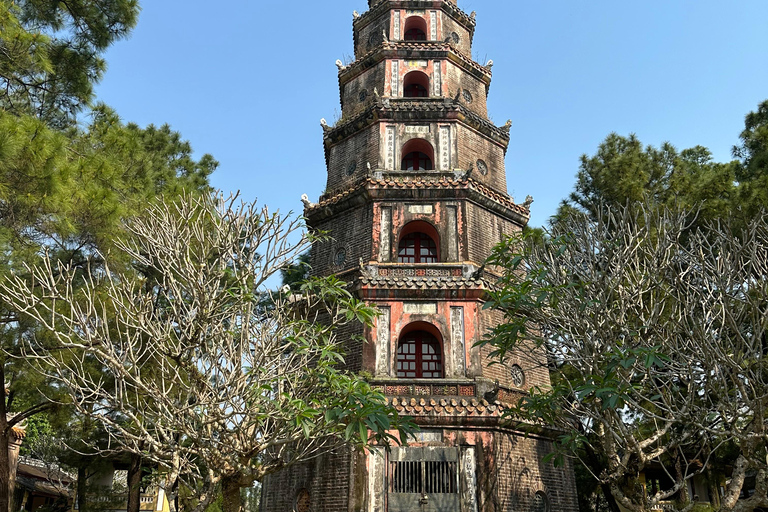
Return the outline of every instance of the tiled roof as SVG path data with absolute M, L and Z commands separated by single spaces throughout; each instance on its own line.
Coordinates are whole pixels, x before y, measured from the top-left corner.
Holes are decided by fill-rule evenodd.
M 451 15 L 459 19 L 463 23 L 473 30 L 476 24 L 475 20 L 458 7 L 454 2 L 448 0 L 443 3 L 444 9 Z M 355 20 L 355 24 L 359 23 L 378 11 L 383 5 L 388 3 L 392 0 L 381 0 L 372 4 L 369 1 L 369 10 L 363 13 Z
M 487 284 L 481 279 L 476 279 L 461 277 L 414 277 L 410 276 L 406 277 L 376 276 L 372 277 L 366 276 L 360 277 L 360 283 L 367 286 L 385 287 L 392 288 L 423 289 L 466 288 L 488 288 Z
M 498 127 L 486 118 L 479 115 L 456 100 L 447 98 L 439 99 L 379 98 L 376 103 L 348 120 L 344 119 L 334 127 L 326 129 L 324 133 L 325 142 L 342 139 L 360 130 L 360 123 L 367 124 L 379 119 L 385 119 L 392 118 L 397 113 L 413 114 L 418 112 L 439 114 L 441 118 L 456 117 L 456 113 L 464 117 L 464 122 L 498 139 L 499 143 L 506 144 L 510 139 L 508 126 Z M 378 115 L 373 114 L 378 111 Z
M 496 191 L 485 185 L 471 178 L 448 178 L 443 176 L 437 179 L 430 179 L 420 178 L 399 180 L 367 178 L 349 188 L 308 207 L 307 211 L 326 207 L 337 203 L 361 189 L 367 188 L 376 189 L 473 189 L 500 204 L 524 216 L 529 216 L 530 210 L 524 206 L 516 204 L 506 195 Z
M 499 418 L 503 416 L 504 409 L 500 403 L 490 403 L 484 399 L 470 398 L 463 399 L 457 398 L 424 398 L 394 397 L 388 401 L 400 414 L 416 417 L 434 417 L 447 416 Z
M 504 140 L 509 141 L 509 131 L 504 127 L 498 127 L 486 118 L 479 115 L 460 103 L 452 100 L 446 105 L 446 100 L 431 101 L 404 99 L 390 99 L 388 104 L 383 105 L 381 110 L 385 112 L 389 111 L 396 112 L 404 111 L 408 112 L 431 111 L 441 112 L 448 111 L 458 111 L 473 123 L 481 126 L 492 132 Z
M 367 52 L 347 66 L 339 69 L 339 75 L 356 74 L 358 68 L 368 65 L 372 56 L 380 52 L 389 52 L 403 50 L 409 53 L 409 59 L 416 58 L 411 56 L 409 52 L 452 52 L 463 64 L 472 68 L 489 78 L 492 76 L 491 68 L 485 66 L 464 55 L 461 50 L 451 43 L 446 41 L 394 41 L 386 40 L 381 43 Z

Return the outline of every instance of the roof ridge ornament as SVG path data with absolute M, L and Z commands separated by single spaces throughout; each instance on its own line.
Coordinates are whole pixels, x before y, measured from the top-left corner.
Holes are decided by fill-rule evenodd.
M 523 208 L 524 207 L 529 210 L 530 210 L 530 206 L 533 204 L 534 200 L 533 196 L 529 195 L 528 195 L 525 200 L 523 204 Z
M 307 209 L 311 208 L 316 205 L 310 201 L 307 194 L 302 194 L 301 199 L 301 200 L 304 205 L 305 209 Z

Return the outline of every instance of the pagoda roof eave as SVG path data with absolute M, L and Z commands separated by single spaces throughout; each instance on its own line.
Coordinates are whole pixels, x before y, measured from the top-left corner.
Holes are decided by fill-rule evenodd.
M 331 128 L 327 128 L 324 133 L 324 142 L 326 147 L 342 141 L 375 122 L 390 120 L 397 122 L 433 121 L 455 120 L 487 136 L 506 151 L 509 144 L 509 125 L 499 127 L 471 110 L 454 99 L 417 99 L 407 98 L 401 99 L 379 98 L 375 103 L 354 117 Z
M 305 207 L 304 215 L 310 223 L 320 221 L 350 207 L 381 199 L 392 200 L 400 199 L 405 200 L 411 199 L 415 194 L 423 198 L 423 191 L 433 191 L 436 200 L 442 195 L 454 199 L 461 198 L 474 202 L 521 226 L 525 226 L 530 218 L 530 210 L 527 206 L 514 203 L 507 195 L 497 191 L 473 179 L 465 174 L 461 177 L 449 178 L 444 176 L 437 179 L 418 178 L 401 180 L 377 178 L 375 174 L 383 175 L 385 171 L 375 171 L 373 175 L 364 178 L 346 188 L 331 195 L 324 196 L 318 203 Z
M 490 67 L 484 66 L 467 57 L 450 42 L 428 41 L 385 41 L 347 66 L 340 68 L 339 73 L 339 82 L 342 86 L 372 67 L 387 59 L 447 59 L 484 83 L 489 87 L 492 79 L 492 72 Z
M 421 8 L 439 8 L 463 26 L 469 31 L 473 37 L 476 26 L 476 22 L 473 16 L 467 14 L 454 3 L 446 0 L 379 0 L 370 6 L 369 10 L 363 13 L 352 22 L 356 32 L 371 23 L 378 15 L 382 15 L 386 10 L 396 8 L 406 8 L 410 9 Z

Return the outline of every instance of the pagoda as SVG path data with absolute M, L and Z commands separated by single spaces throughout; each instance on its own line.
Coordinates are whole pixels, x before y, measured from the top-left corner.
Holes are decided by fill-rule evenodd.
M 352 285 L 357 295 L 382 311 L 374 327 L 345 332 L 347 369 L 369 379 L 403 415 L 412 416 L 421 429 L 409 445 L 361 453 L 350 448 L 267 477 L 262 492 L 261 512 L 488 512 L 537 511 L 577 512 L 578 506 L 571 463 L 558 468 L 542 460 L 552 449 L 552 432 L 543 426 L 533 430 L 503 417 L 504 406 L 520 400 L 532 386 L 547 386 L 550 380 L 544 355 L 533 350 L 511 355 L 503 364 L 491 364 L 490 348 L 476 346 L 488 329 L 503 320 L 499 313 L 481 308 L 494 279 L 493 271 L 483 263 L 503 236 L 521 231 L 529 219 L 531 198 L 519 205 L 507 193 L 505 161 L 511 123 L 498 127 L 488 119 L 487 104 L 493 62 L 477 63 L 471 58 L 476 19 L 449 0 L 369 0 L 369 11 L 353 15 L 354 63 L 337 61 L 342 115 L 334 127 L 322 121 L 328 187 L 316 204 L 304 198 L 306 219 L 310 227 L 329 232 L 332 238 L 312 246 L 312 270 L 315 275 L 335 274 Z M 359 335 L 368 342 L 351 341 Z

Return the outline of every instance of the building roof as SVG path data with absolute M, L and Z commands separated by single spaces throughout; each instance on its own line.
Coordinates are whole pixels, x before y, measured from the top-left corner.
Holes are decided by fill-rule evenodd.
M 367 24 L 369 20 L 375 18 L 375 16 L 381 14 L 388 9 L 387 4 L 393 4 L 398 6 L 406 3 L 402 0 L 369 0 L 369 10 L 363 13 L 353 21 L 355 26 L 361 23 Z M 474 16 L 468 15 L 456 5 L 455 1 L 448 0 L 444 0 L 440 8 L 459 21 L 473 34 L 476 24 Z
M 509 143 L 511 122 L 500 127 L 495 125 L 488 119 L 478 114 L 462 104 L 460 99 L 444 98 L 440 99 L 430 98 L 397 98 L 379 97 L 373 104 L 362 111 L 348 118 L 343 118 L 333 127 L 328 126 L 324 127 L 324 141 L 327 153 L 329 147 L 360 131 L 361 127 L 388 120 L 392 120 L 396 122 L 406 122 L 436 120 L 444 121 L 453 120 L 460 122 L 479 131 L 506 150 Z
M 439 417 L 443 416 L 485 418 L 501 418 L 505 412 L 503 406 L 497 402 L 492 404 L 483 399 L 471 398 L 432 398 L 392 397 L 388 401 L 399 413 L 415 417 Z
M 75 478 L 54 465 L 48 465 L 40 461 L 33 459 L 22 458 L 19 462 L 17 470 L 17 484 L 35 493 L 53 497 L 66 497 L 71 495 L 71 488 L 75 480 Z
M 456 46 L 449 42 L 435 41 L 384 41 L 352 63 L 339 69 L 339 80 L 343 83 L 360 74 L 363 70 L 373 66 L 384 60 L 397 57 L 412 59 L 415 51 L 424 57 L 428 54 L 440 53 L 439 57 L 448 58 L 458 65 L 466 67 L 489 85 L 492 74 L 490 67 L 480 64 L 464 55 Z M 374 58 L 378 54 L 378 58 Z
M 469 288 L 476 289 L 481 288 L 488 289 L 487 284 L 481 279 L 476 279 L 459 276 L 445 277 L 391 276 L 367 276 L 365 275 L 360 278 L 361 285 L 394 288 L 422 289 L 437 288 Z
M 305 210 L 309 213 L 338 203 L 362 189 L 430 189 L 473 190 L 520 215 L 527 219 L 530 215 L 529 207 L 517 204 L 507 195 L 499 192 L 465 175 L 461 178 L 455 177 L 451 178 L 443 176 L 436 179 L 432 179 L 421 176 L 400 180 L 369 177 L 335 194 L 323 199 L 318 203 L 309 205 Z

